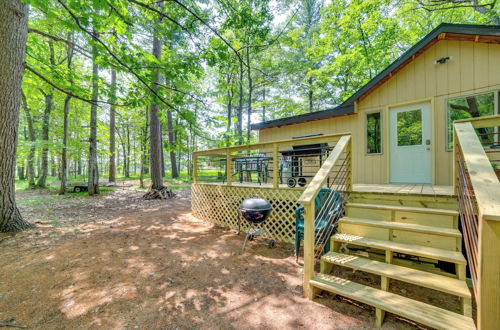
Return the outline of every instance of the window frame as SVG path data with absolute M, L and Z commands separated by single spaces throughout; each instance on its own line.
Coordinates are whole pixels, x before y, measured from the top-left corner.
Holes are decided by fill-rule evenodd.
M 449 138 L 448 123 L 449 113 L 448 104 L 449 100 L 451 100 L 459 98 L 463 98 L 491 93 L 493 93 L 494 99 L 494 108 L 493 115 L 497 115 L 500 114 L 499 103 L 500 93 L 500 89 L 495 89 L 482 92 L 478 92 L 470 94 L 466 94 L 452 97 L 445 98 L 444 103 L 444 109 L 445 107 L 444 116 L 445 116 L 444 120 L 445 130 L 444 129 L 445 135 L 445 152 L 452 152 L 454 148 L 448 146 Z M 495 127 L 495 132 L 497 129 Z
M 384 128 L 384 111 L 381 110 L 383 109 L 377 109 L 379 110 L 366 111 L 364 117 L 364 141 L 365 139 L 364 148 L 365 155 L 370 156 L 376 156 L 383 155 L 384 151 L 384 136 L 383 132 Z M 372 114 L 376 114 L 374 113 L 379 113 L 380 115 L 380 152 L 375 153 L 369 153 L 368 150 L 368 115 Z

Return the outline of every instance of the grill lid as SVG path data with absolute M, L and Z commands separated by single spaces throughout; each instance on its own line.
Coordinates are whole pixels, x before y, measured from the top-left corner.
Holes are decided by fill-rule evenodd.
M 242 210 L 271 210 L 272 208 L 271 204 L 266 199 L 260 198 L 247 198 L 241 203 L 240 208 Z

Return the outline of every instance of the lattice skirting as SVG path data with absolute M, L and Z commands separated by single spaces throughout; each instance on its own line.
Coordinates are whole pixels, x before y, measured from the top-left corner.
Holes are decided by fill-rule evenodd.
M 296 202 L 302 193 L 304 189 L 281 189 L 252 187 L 228 186 L 209 184 L 192 184 L 192 212 L 194 216 L 203 220 L 225 227 L 233 229 L 238 229 L 238 221 L 241 220 L 241 230 L 246 231 L 250 225 L 239 215 L 239 207 L 242 201 L 246 198 L 257 196 L 269 200 L 273 208 L 271 214 L 262 227 L 268 230 L 273 239 L 284 242 L 293 242 L 295 233 L 295 209 L 301 205 Z

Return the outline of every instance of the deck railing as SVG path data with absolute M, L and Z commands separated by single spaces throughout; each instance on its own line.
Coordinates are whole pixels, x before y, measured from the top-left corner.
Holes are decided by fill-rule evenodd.
M 194 152 L 193 183 L 217 183 L 230 186 L 236 183 L 253 183 L 261 185 L 270 185 L 274 188 L 278 188 L 282 185 L 287 185 L 289 180 L 298 187 L 305 187 L 316 174 L 319 169 L 344 133 L 341 133 L 298 138 L 222 148 L 218 148 Z
M 314 268 L 316 257 L 321 255 L 324 245 L 334 229 L 337 221 L 343 212 L 343 208 L 347 200 L 348 194 L 352 189 L 352 165 L 351 138 L 350 134 L 345 134 L 340 139 L 331 153 L 320 169 L 297 201 L 305 207 L 304 216 L 304 267 L 303 280 L 304 294 L 311 299 L 313 294 L 312 287 L 308 284 L 314 275 Z M 325 201 L 314 202 L 320 193 L 321 189 L 327 187 L 336 192 L 324 195 Z M 341 210 L 331 206 L 340 204 Z M 316 204 L 321 205 L 320 209 L 316 211 Z M 316 226 L 320 225 L 323 229 L 318 231 Z
M 494 128 L 487 134 L 497 132 L 500 121 L 500 116 L 490 116 L 466 121 L 458 121 L 454 123 L 454 139 L 455 191 L 458 197 L 460 218 L 466 254 L 473 284 L 477 308 L 477 324 L 479 329 L 492 329 L 500 323 L 500 315 L 498 311 L 500 304 L 500 184 L 492 164 L 494 163 L 487 151 L 498 143 L 497 137 L 485 144 L 484 131 L 479 129 Z

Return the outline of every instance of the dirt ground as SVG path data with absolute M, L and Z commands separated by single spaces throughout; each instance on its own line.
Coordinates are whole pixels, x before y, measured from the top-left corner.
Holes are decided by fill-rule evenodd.
M 314 301 L 308 301 L 302 297 L 301 268 L 292 255 L 292 245 L 282 243 L 270 250 L 262 239 L 250 242 L 245 253 L 239 253 L 244 237 L 230 230 L 219 228 L 195 218 L 190 213 L 190 190 L 178 191 L 179 197 L 173 200 L 147 201 L 139 199 L 143 191 L 125 187 L 99 197 L 73 196 L 55 197 L 53 192 L 20 192 L 18 197 L 23 215 L 31 221 L 38 222 L 38 228 L 0 241 L 0 323 L 18 324 L 33 329 L 308 329 L 374 329 L 374 309 L 326 294 Z M 383 329 L 412 329 L 416 326 L 388 314 Z M 451 297 L 433 295 L 421 298 L 437 305 L 452 302 L 455 309 L 460 305 Z M 357 276 L 375 285 L 377 281 L 366 274 L 343 271 L 349 276 Z M 403 288 L 393 285 L 393 289 L 409 295 L 420 294 L 409 286 Z

